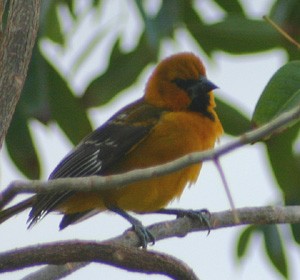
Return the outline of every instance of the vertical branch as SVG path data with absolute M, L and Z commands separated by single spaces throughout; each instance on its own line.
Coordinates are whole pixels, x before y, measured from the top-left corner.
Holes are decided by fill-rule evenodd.
M 40 0 L 11 0 L 9 3 L 9 8 L 7 22 L 0 38 L 0 150 L 1 148 L 9 126 L 23 87 L 27 72 L 28 67 L 31 57 L 32 51 L 35 41 L 38 28 L 40 5 Z M 2 16 L 4 12 L 5 2 L 1 0 L 2 12 Z
M 6 5 L 6 2 L 8 1 L 4 0 L 0 0 L 0 36 L 2 36 L 3 28 L 3 17 Z

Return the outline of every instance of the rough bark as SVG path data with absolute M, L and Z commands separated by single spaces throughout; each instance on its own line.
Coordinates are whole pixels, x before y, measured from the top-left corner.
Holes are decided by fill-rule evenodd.
M 31 58 L 32 51 L 35 41 L 38 28 L 40 5 L 40 0 L 11 0 L 9 3 L 9 10 L 6 24 L 3 24 L 3 20 L 2 17 L 6 0 L 0 2 L 2 26 L 4 26 L 0 39 L 0 150 L 1 148 L 9 126 L 21 93 L 25 80 L 29 63 Z

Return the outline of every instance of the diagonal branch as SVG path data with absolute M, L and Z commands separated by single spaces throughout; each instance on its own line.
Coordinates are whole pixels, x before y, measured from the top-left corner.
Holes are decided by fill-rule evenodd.
M 211 150 L 189 154 L 169 163 L 149 168 L 135 170 L 121 174 L 109 176 L 95 176 L 80 178 L 63 178 L 47 181 L 34 180 L 30 181 L 13 181 L 0 195 L 0 209 L 9 203 L 17 194 L 24 193 L 35 193 L 43 191 L 72 190 L 87 192 L 92 191 L 101 191 L 109 189 L 124 187 L 129 184 L 144 179 L 151 178 L 167 174 L 178 170 L 193 164 L 210 160 L 217 158 L 233 150 L 243 147 L 244 145 L 256 142 L 265 138 L 276 132 L 281 131 L 289 125 L 300 119 L 300 105 L 287 113 L 284 113 L 269 123 L 253 130 L 226 144 L 221 147 Z

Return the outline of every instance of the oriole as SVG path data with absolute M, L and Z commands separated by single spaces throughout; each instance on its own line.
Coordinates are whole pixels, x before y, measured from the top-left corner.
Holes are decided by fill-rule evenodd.
M 207 79 L 204 65 L 198 57 L 191 53 L 184 52 L 171 56 L 160 62 L 148 80 L 143 97 L 120 110 L 105 123 L 89 135 L 62 160 L 50 175 L 49 180 L 64 177 L 81 177 L 95 175 L 109 175 L 157 165 L 168 162 L 192 152 L 201 151 L 213 148 L 216 141 L 223 132 L 222 126 L 216 113 L 213 91 L 217 87 Z M 0 220 L 4 221 L 12 215 L 28 207 L 32 207 L 28 218 L 29 228 L 51 211 L 58 211 L 64 214 L 60 226 L 60 230 L 88 215 L 93 211 L 110 210 L 119 214 L 131 222 L 139 236 L 144 247 L 153 239 L 152 234 L 145 230 L 140 222 L 128 214 L 126 211 L 142 213 L 158 210 L 164 207 L 171 201 L 182 194 L 184 187 L 195 182 L 201 169 L 200 163 L 170 174 L 133 183 L 123 188 L 91 193 L 70 191 L 58 191 L 54 193 L 41 193 L 19 205 L 5 210 L 0 215 Z

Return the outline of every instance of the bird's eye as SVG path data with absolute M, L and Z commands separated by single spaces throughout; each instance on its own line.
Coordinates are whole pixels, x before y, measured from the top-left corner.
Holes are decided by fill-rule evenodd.
M 186 91 L 189 91 L 187 90 L 194 86 L 197 81 L 192 79 L 181 79 L 177 78 L 172 81 L 174 83 L 180 88 Z

